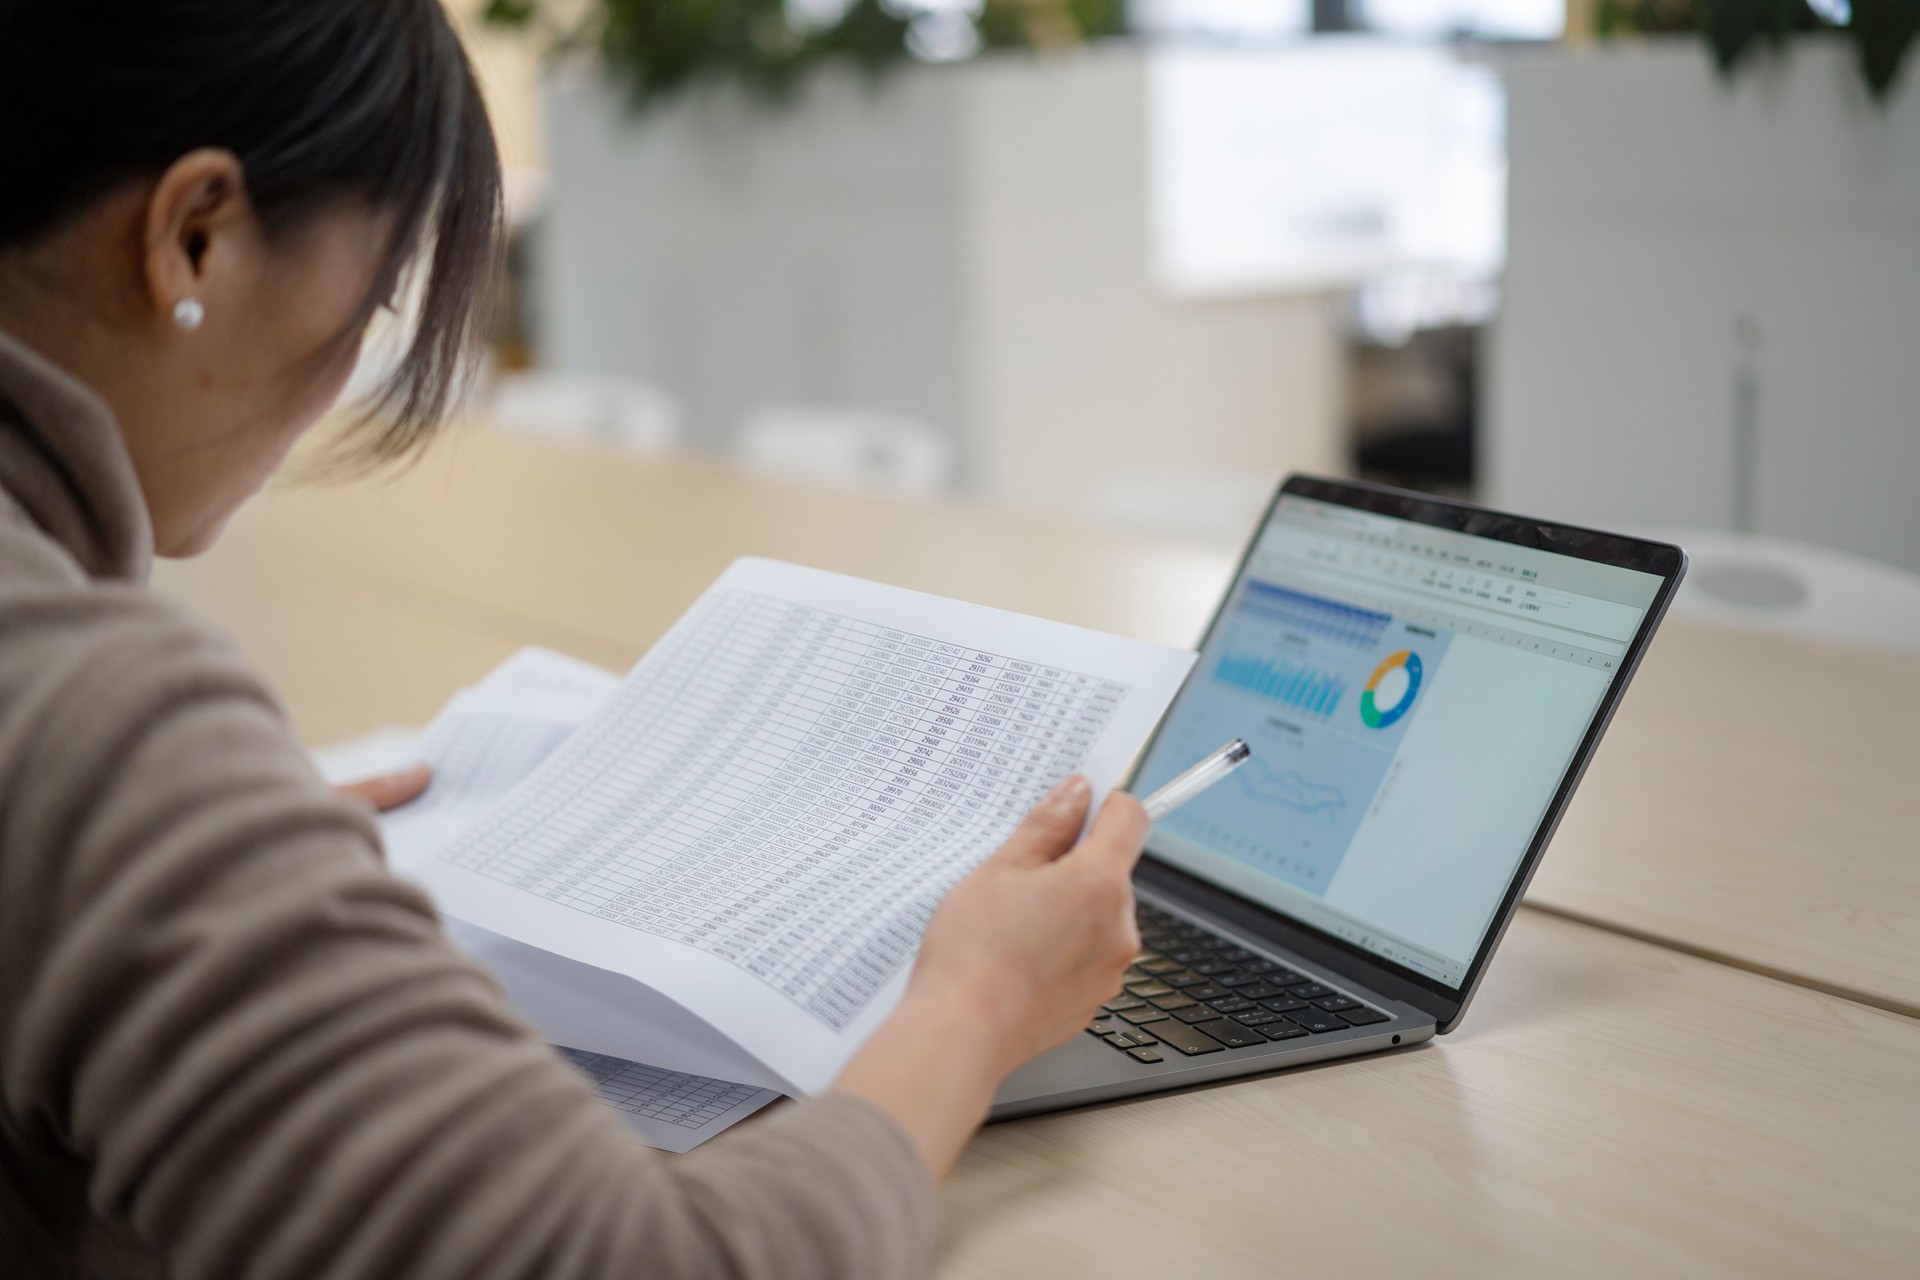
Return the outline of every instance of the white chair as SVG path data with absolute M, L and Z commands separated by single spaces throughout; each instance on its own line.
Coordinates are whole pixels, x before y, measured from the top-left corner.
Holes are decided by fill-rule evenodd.
M 682 440 L 682 414 L 676 401 L 669 394 L 642 382 L 615 376 L 542 371 L 502 374 L 493 386 L 489 408 L 494 421 L 505 431 L 534 437 L 607 443 L 638 454 L 657 454 L 672 451 Z
M 1785 539 L 1716 531 L 1669 528 L 1643 531 L 1649 536 L 1678 543 L 1689 552 L 1690 570 L 1673 607 L 1676 613 L 1725 624 L 1893 649 L 1920 650 L 1920 576 L 1856 556 Z
M 925 423 L 883 411 L 853 408 L 785 406 L 765 406 L 748 415 L 734 440 L 734 457 L 744 468 L 785 478 L 856 488 L 878 489 L 902 497 L 928 496 L 945 491 L 951 484 L 954 467 L 953 445 L 945 433 Z

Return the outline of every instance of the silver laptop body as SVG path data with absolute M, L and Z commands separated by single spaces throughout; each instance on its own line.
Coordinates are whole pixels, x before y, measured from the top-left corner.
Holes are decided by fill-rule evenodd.
M 1200 660 L 1146 748 L 1126 789 L 1145 794 L 1235 735 L 1254 745 L 1249 765 L 1155 826 L 1135 878 L 1144 947 L 1127 983 L 1079 1036 L 1019 1069 L 1002 1085 L 990 1118 L 1003 1119 L 1420 1043 L 1455 1027 L 1685 570 L 1685 554 L 1675 546 L 1510 515 L 1368 484 L 1292 476 L 1276 492 L 1200 645 Z

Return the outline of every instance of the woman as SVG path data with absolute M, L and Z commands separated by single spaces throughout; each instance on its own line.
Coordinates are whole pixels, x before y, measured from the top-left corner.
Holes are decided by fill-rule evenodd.
M 229 646 L 142 589 L 152 556 L 198 553 L 341 392 L 368 321 L 409 277 L 421 298 L 419 331 L 348 456 L 367 465 L 415 450 L 439 420 L 475 340 L 498 239 L 498 171 L 490 131 L 468 67 L 436 0 L 0 0 L 0 663 L 0 1253 L 7 1276 L 502 1277 L 903 1277 L 929 1268 L 933 1187 L 980 1121 L 1004 1072 L 1074 1032 L 1116 983 L 1135 947 L 1128 876 L 1147 824 L 1132 800 L 1114 799 L 1076 847 L 1089 796 L 1084 779 L 1065 782 L 934 915 L 906 1000 L 827 1093 L 670 1163 L 639 1145 L 446 941 L 421 894 L 385 872 L 369 811 L 320 783 L 270 695 Z

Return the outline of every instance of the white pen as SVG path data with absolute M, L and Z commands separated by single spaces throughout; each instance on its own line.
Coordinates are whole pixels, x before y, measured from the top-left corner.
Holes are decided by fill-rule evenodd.
M 1250 757 L 1250 747 L 1244 740 L 1234 739 L 1156 791 L 1142 802 L 1149 819 L 1156 822 L 1230 774 Z

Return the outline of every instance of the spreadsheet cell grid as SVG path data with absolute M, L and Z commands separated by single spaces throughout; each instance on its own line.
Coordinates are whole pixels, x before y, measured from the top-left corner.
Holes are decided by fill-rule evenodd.
M 702 602 L 634 678 L 633 696 L 582 733 L 581 753 L 616 762 L 617 777 L 557 787 L 543 808 L 470 834 L 441 855 L 446 861 L 623 927 L 697 947 L 755 976 L 836 1030 L 845 1027 L 910 959 L 924 921 L 948 888 L 994 848 L 1055 781 L 1078 768 L 1129 690 L 1127 685 L 944 642 L 748 591 L 723 590 Z M 845 962 L 823 969 L 807 941 L 829 936 L 853 946 Z M 709 696 L 687 698 L 695 674 Z
M 561 1047 L 558 1052 L 590 1079 L 600 1100 L 614 1109 L 696 1129 L 730 1110 L 753 1099 L 758 1091 L 752 1087 L 669 1071 L 609 1056 Z

